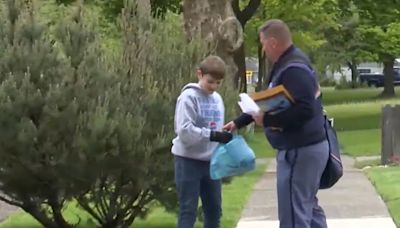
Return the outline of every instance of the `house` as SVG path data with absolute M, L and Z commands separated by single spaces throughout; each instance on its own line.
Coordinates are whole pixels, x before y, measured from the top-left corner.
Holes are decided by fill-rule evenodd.
M 246 81 L 248 85 L 251 84 L 256 84 L 258 81 L 258 75 L 259 69 L 258 62 L 258 58 L 250 57 L 246 57 Z
M 359 64 L 357 68 L 358 69 L 360 73 L 383 73 L 383 65 L 382 63 L 374 62 L 365 62 L 360 64 Z M 342 66 L 340 70 L 340 71 L 333 72 L 328 70 L 327 72 L 327 76 L 332 78 L 337 81 L 341 80 L 344 77 L 347 81 L 351 81 L 351 69 L 347 66 Z M 395 60 L 395 65 L 394 63 L 395 68 L 400 68 L 400 58 L 399 58 Z

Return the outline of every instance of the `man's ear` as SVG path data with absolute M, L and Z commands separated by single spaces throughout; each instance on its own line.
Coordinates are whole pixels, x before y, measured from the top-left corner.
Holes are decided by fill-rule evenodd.
M 198 74 L 196 75 L 203 77 L 204 74 L 203 73 L 200 69 L 197 69 L 196 73 Z
M 274 48 L 276 48 L 278 44 L 278 40 L 274 37 L 269 38 L 272 40 L 270 41 L 272 45 L 270 45 Z

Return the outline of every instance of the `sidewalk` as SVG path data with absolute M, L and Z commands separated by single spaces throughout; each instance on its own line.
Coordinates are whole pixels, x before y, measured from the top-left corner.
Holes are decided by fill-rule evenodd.
M 19 208 L 8 204 L 2 201 L 0 201 L 0 222 L 4 221 L 6 219 L 12 214 L 16 212 Z
M 340 181 L 331 189 L 320 191 L 318 195 L 321 206 L 324 208 L 328 221 L 328 228 L 396 228 L 394 223 L 389 214 L 385 204 L 377 193 L 372 185 L 361 170 L 353 168 L 354 160 L 348 156 L 343 156 L 343 160 L 345 171 L 344 175 Z M 248 203 L 242 213 L 242 217 L 238 223 L 237 228 L 278 228 L 279 226 L 277 211 L 276 188 L 276 178 L 275 174 L 276 170 L 276 163 L 274 159 L 271 159 L 265 174 L 255 186 Z

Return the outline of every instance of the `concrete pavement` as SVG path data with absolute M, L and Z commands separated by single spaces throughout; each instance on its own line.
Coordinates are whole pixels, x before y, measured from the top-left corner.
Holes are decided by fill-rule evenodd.
M 321 206 L 324 208 L 328 221 L 328 228 L 396 228 L 394 223 L 388 212 L 386 206 L 368 179 L 362 171 L 353 167 L 354 161 L 351 157 L 343 156 L 342 158 L 344 165 L 344 175 L 340 181 L 331 189 L 320 191 L 318 195 Z M 272 158 L 264 175 L 255 186 L 249 201 L 242 213 L 242 217 L 238 223 L 237 228 L 278 228 L 279 226 L 277 211 L 276 187 L 276 162 Z

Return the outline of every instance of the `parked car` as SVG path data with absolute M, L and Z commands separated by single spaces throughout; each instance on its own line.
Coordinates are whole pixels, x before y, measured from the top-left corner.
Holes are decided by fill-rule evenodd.
M 360 81 L 360 82 L 365 83 L 369 86 L 372 87 L 372 86 L 377 87 L 382 87 L 384 84 L 384 75 L 380 73 L 361 73 L 359 77 Z M 400 68 L 394 68 L 394 82 L 393 80 L 394 85 L 400 85 Z
M 372 70 L 369 68 L 358 68 L 357 70 L 359 74 L 364 74 L 371 73 Z

